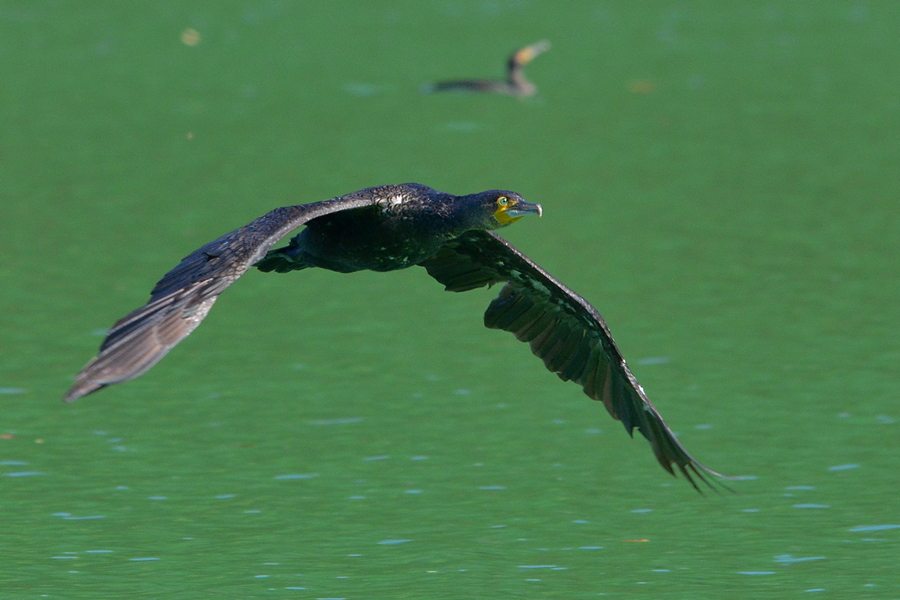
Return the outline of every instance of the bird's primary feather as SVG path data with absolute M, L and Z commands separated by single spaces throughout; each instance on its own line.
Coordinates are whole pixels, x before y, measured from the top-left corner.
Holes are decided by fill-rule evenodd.
M 581 385 L 586 395 L 603 403 L 611 415 L 622 422 L 630 435 L 636 427 L 648 440 L 658 461 L 671 474 L 676 467 L 696 487 L 692 475 L 705 482 L 704 473 L 720 476 L 693 459 L 682 446 L 650 401 L 625 362 L 604 320 L 592 305 L 553 277 L 493 231 L 471 231 L 446 244 L 437 254 L 422 264 L 435 279 L 444 285 L 448 291 L 460 292 L 495 283 L 505 283 L 497 298 L 490 303 L 484 316 L 485 327 L 510 331 L 518 340 L 529 343 L 533 353 L 544 361 L 545 366 L 564 381 L 571 380 Z

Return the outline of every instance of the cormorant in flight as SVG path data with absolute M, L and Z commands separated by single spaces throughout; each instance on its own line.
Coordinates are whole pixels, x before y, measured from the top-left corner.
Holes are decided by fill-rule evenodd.
M 495 190 L 462 196 L 451 195 L 420 184 L 410 183 L 369 188 L 321 202 L 279 208 L 193 251 L 157 283 L 147 304 L 119 320 L 110 330 L 97 355 L 81 371 L 63 400 L 70 401 L 113 384 L 141 376 L 201 323 L 221 293 L 251 267 L 281 273 L 315 267 L 346 273 L 362 270 L 389 271 L 420 265 L 448 291 L 461 292 L 499 283 L 505 284 L 484 315 L 485 326 L 511 332 L 561 378 L 578 383 L 590 398 L 601 401 L 612 416 L 623 423 L 630 435 L 636 427 L 649 441 L 659 463 L 673 475 L 676 467 L 697 489 L 695 477 L 709 485 L 708 475 L 721 476 L 693 459 L 675 437 L 628 368 L 599 312 L 589 303 L 541 268 L 492 230 L 507 226 L 528 214 L 541 214 L 541 205 L 528 203 L 516 192 Z M 306 225 L 286 246 L 270 251 L 273 245 L 292 230 Z
M 468 91 L 501 93 L 519 96 L 530 96 L 536 94 L 537 88 L 533 83 L 525 78 L 524 67 L 536 57 L 550 48 L 550 42 L 544 40 L 517 50 L 507 60 L 507 79 L 503 81 L 488 79 L 456 80 L 439 82 L 425 86 L 422 91 L 430 92 L 451 91 Z

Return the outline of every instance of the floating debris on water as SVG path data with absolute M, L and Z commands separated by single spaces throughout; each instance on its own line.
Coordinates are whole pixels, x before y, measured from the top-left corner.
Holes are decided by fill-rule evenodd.
M 274 479 L 279 480 L 288 480 L 309 479 L 314 478 L 319 475 L 315 473 L 309 474 L 287 474 L 276 476 L 275 475 Z
M 6 460 L 4 461 L 0 461 L 0 465 L 5 466 L 24 466 L 28 464 L 28 463 L 24 461 L 14 460 Z
M 22 472 L 15 472 L 5 473 L 4 476 L 11 477 L 22 477 L 35 476 L 46 475 L 42 472 L 32 471 L 24 471 Z
M 157 557 L 135 557 L 137 558 L 132 558 L 128 560 L 130 561 L 137 562 L 152 561 L 156 561 L 161 560 Z
M 823 509 L 830 508 L 830 505 L 810 503 L 804 504 L 794 504 L 792 507 L 802 509 Z
M 482 486 L 478 489 L 485 490 L 505 490 L 507 486 L 497 485 L 490 485 L 486 486 Z
M 11 387 L 0 387 L 0 394 L 19 394 L 24 393 L 27 391 L 23 388 Z
M 391 458 L 390 455 L 378 455 L 374 456 L 365 457 L 361 460 L 368 462 L 375 461 L 387 460 Z
M 739 574 L 746 575 L 772 575 L 777 573 L 774 571 L 740 571 Z
M 216 498 L 214 499 L 228 499 L 235 498 L 237 494 L 222 494 L 214 497 Z
M 649 513 L 653 511 L 653 509 L 635 509 L 630 512 L 637 514 L 640 514 Z
M 180 39 L 182 43 L 186 45 L 191 47 L 195 46 L 200 43 L 201 39 L 200 33 L 196 30 L 192 28 L 187 28 L 182 31 L 180 35 Z

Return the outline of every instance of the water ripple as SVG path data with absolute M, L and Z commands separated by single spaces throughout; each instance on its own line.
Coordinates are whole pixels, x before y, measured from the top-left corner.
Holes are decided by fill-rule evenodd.
M 828 471 L 841 471 L 855 469 L 860 467 L 860 465 L 851 463 L 852 464 L 844 464 L 828 467 Z
M 413 540 L 407 539 L 388 539 L 377 542 L 378 545 L 396 545 L 410 542 Z
M 827 559 L 823 556 L 807 557 L 794 557 L 788 553 L 784 555 L 777 555 L 773 558 L 776 563 L 787 564 L 791 564 L 801 562 L 814 561 Z
M 323 419 L 307 421 L 309 425 L 331 425 L 350 424 L 362 422 L 365 419 L 362 417 L 349 417 L 343 418 Z
M 854 532 L 869 532 L 891 530 L 896 529 L 900 529 L 900 524 L 885 524 L 881 525 L 869 525 L 855 526 L 847 531 Z

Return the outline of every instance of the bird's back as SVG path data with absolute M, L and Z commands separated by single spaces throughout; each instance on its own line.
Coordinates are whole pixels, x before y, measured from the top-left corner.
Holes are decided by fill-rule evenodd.
M 374 198 L 371 205 L 321 216 L 306 222 L 306 228 L 291 240 L 289 246 L 271 251 L 268 256 L 259 266 L 264 270 L 280 270 L 272 263 L 280 258 L 288 263 L 293 263 L 292 268 L 317 267 L 344 273 L 366 270 L 381 272 L 408 268 L 434 255 L 451 235 L 447 214 L 453 210 L 456 197 L 418 184 L 401 184 L 367 189 L 363 191 Z

